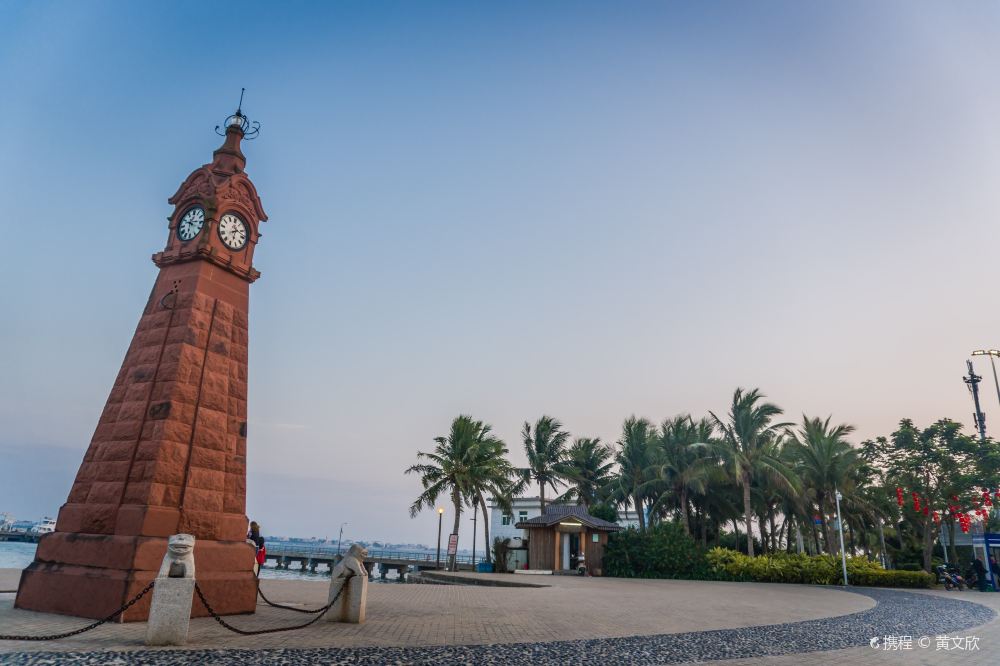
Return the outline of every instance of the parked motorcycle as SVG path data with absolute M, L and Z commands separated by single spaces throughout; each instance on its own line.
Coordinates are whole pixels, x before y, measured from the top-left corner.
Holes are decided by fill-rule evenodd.
M 966 586 L 965 581 L 958 572 L 957 568 L 951 567 L 947 567 L 944 565 L 939 565 L 935 567 L 938 578 L 938 583 L 943 585 L 947 591 L 954 589 L 964 590 Z

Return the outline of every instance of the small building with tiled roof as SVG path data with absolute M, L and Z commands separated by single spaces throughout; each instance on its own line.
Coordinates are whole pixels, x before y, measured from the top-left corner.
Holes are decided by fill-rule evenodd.
M 602 561 L 609 533 L 622 530 L 622 526 L 590 515 L 583 506 L 549 505 L 542 515 L 516 523 L 516 528 L 526 530 L 528 534 L 528 566 L 530 570 L 551 571 L 577 571 L 584 569 L 589 575 L 602 576 Z

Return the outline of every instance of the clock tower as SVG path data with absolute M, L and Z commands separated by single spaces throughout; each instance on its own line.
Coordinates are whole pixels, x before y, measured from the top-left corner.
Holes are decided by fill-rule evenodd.
M 195 553 L 198 583 L 217 612 L 227 614 L 255 612 L 254 548 L 245 542 L 249 522 L 245 514 L 249 287 L 260 275 L 251 262 L 266 216 L 252 181 L 247 177 L 241 142 L 255 137 L 258 129 L 239 109 L 217 131 L 225 138 L 210 162 L 192 172 L 168 201 L 173 206 L 165 248 L 151 257 L 160 271 L 66 502 L 60 509 L 55 531 L 41 538 L 34 562 L 23 571 L 16 599 L 18 608 L 96 618 L 108 616 L 141 590 L 156 576 L 170 535 L 187 532 L 197 538 Z M 146 620 L 150 599 L 148 595 L 124 613 L 123 621 Z M 193 615 L 208 614 L 198 599 L 194 601 Z

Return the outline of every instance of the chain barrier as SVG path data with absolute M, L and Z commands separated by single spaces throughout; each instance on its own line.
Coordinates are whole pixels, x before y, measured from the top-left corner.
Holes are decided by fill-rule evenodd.
M 315 609 L 304 609 L 276 603 L 269 600 L 260 588 L 258 582 L 258 594 L 265 603 L 271 607 L 293 611 L 306 614 L 320 613 L 330 607 L 328 606 Z
M 257 635 L 302 629 L 310 626 L 318 621 L 337 601 L 346 588 L 354 573 L 346 577 L 344 584 L 331 601 L 325 606 L 319 609 L 302 612 L 317 613 L 316 617 L 303 624 L 291 626 L 256 630 L 243 630 L 231 625 L 215 612 L 208 602 L 204 594 L 196 582 L 195 591 L 212 618 L 216 620 L 221 626 L 235 633 L 246 636 Z M 287 607 L 293 610 L 303 610 Z
M 4 635 L 0 634 L 0 640 L 27 641 L 42 641 L 63 639 L 89 631 L 115 619 L 127 610 L 153 589 L 155 582 L 155 578 L 139 593 L 119 609 L 112 614 L 91 624 L 79 629 L 63 633 L 39 636 Z

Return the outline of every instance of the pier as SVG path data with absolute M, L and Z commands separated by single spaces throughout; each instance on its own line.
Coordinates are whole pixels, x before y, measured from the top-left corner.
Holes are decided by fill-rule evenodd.
M 293 570 L 316 573 L 320 565 L 326 565 L 326 573 L 329 573 L 342 556 L 333 548 L 305 544 L 282 542 L 267 542 L 266 547 L 266 561 L 274 561 L 276 569 Z M 421 570 L 433 570 L 438 568 L 436 554 L 432 553 L 392 550 L 373 550 L 363 560 L 370 577 L 374 576 L 377 568 L 382 578 L 386 578 L 387 572 L 394 568 L 402 581 L 411 567 Z M 470 555 L 457 556 L 457 566 L 459 570 L 473 570 L 475 565 Z M 448 557 L 442 552 L 441 567 L 446 565 Z
M 19 531 L 0 531 L 0 542 L 16 542 L 37 543 L 43 534 L 38 533 L 34 533 Z

